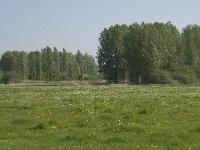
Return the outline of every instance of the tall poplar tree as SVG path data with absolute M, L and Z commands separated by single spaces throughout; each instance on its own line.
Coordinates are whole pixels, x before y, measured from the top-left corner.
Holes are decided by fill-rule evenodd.
M 105 79 L 110 83 L 119 83 L 119 82 L 124 80 L 125 79 L 126 69 L 126 62 L 124 56 L 124 41 L 123 39 L 126 34 L 127 30 L 127 26 L 125 25 L 114 25 L 116 26 L 111 26 L 111 27 L 107 29 L 105 28 L 101 33 L 99 39 L 100 46 L 99 46 L 97 54 L 97 58 L 100 71 L 101 72 L 103 73 Z

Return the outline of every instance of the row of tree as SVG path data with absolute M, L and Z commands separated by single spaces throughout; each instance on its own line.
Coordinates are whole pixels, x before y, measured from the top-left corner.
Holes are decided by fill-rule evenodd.
M 125 25 L 115 25 L 104 29 L 101 33 L 99 39 L 100 47 L 99 45 L 97 56 L 100 72 L 102 72 L 105 79 L 110 83 L 117 83 L 122 82 L 127 80 L 131 82 L 136 84 L 143 83 L 170 83 L 174 82 L 189 83 L 198 81 L 200 78 L 200 26 L 196 25 L 189 25 L 180 32 L 177 27 L 173 25 L 169 22 L 165 23 L 156 23 L 140 23 L 142 24 L 135 23 L 129 26 Z
M 0 69 L 4 72 L 14 72 L 18 74 L 21 80 L 43 80 L 48 81 L 71 80 L 93 80 L 97 78 L 98 76 L 98 72 L 97 65 L 94 58 L 86 53 L 82 54 L 79 49 L 75 55 L 63 49 L 63 51 L 58 51 L 54 46 L 53 51 L 50 47 L 46 47 L 40 51 L 32 51 L 28 53 L 23 51 L 8 51 L 3 54 L 0 61 Z

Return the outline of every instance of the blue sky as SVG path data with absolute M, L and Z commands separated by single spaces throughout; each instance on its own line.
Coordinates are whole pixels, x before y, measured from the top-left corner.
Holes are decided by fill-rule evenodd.
M 95 56 L 98 48 L 98 40 L 100 32 L 106 27 L 116 24 L 131 24 L 135 22 L 165 22 L 170 21 L 181 30 L 184 27 L 189 24 L 200 24 L 200 0 L 189 0 L 191 1 L 183 0 L 0 0 L 0 54 L 7 50 L 22 50 L 29 51 L 39 49 L 39 50 L 47 46 L 56 47 L 61 51 L 63 47 L 70 51 L 75 53 L 77 49 Z

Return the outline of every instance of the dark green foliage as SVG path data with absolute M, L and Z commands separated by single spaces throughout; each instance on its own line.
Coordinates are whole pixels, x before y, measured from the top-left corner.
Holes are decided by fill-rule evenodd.
M 188 26 L 184 28 L 182 35 L 183 51 L 185 54 L 185 62 L 187 65 L 198 66 L 200 62 L 200 41 L 199 43 L 200 39 L 200 26 L 194 25 L 188 25 Z
M 105 78 L 109 83 L 111 82 L 117 83 L 119 82 L 114 82 L 119 73 L 116 72 L 118 71 L 122 73 L 125 78 L 127 73 L 127 79 L 131 83 L 137 84 L 142 83 L 146 84 L 153 83 L 174 83 L 172 82 L 189 83 L 196 82 L 200 77 L 200 69 L 199 65 L 200 61 L 200 27 L 196 25 L 190 25 L 185 28 L 181 34 L 174 24 L 173 26 L 170 22 L 164 23 L 143 23 L 139 24 L 135 23 L 129 26 L 128 29 L 123 26 L 118 25 L 112 26 L 108 29 L 104 29 L 100 36 L 100 46 L 97 55 L 98 62 L 100 70 L 103 74 Z M 120 28 L 124 29 L 123 32 L 119 32 Z M 116 67 L 119 63 L 121 67 Z M 117 52 L 123 52 L 121 53 L 115 53 Z M 123 77 L 118 79 L 124 79 Z
M 60 80 L 65 80 L 69 79 L 69 61 L 68 57 L 67 59 L 68 55 L 65 49 L 63 49 L 63 51 L 59 53 L 60 59 L 59 58 L 60 62 Z
M 83 78 L 84 64 L 83 63 L 84 59 L 83 61 L 83 56 L 79 50 L 78 50 L 76 54 L 76 61 L 79 67 L 80 73 L 79 71 L 78 79 L 80 80 L 84 79 Z
M 53 54 L 52 58 L 53 56 L 53 68 L 52 73 L 53 71 L 53 77 L 52 77 L 54 81 L 59 81 L 60 79 L 60 58 L 59 53 L 56 47 L 54 47 L 54 50 L 52 56 Z
M 32 80 L 44 80 L 48 82 L 64 80 L 94 80 L 102 77 L 107 80 L 108 83 L 122 83 L 127 82 L 135 84 L 168 83 L 192 83 L 200 81 L 200 26 L 196 25 L 187 25 L 180 34 L 179 30 L 174 25 L 169 22 L 165 23 L 154 22 L 156 23 L 140 23 L 142 24 L 135 23 L 129 26 L 125 25 L 115 25 L 104 29 L 101 33 L 99 39 L 100 45 L 97 54 L 98 67 L 94 58 L 86 53 L 84 54 L 78 50 L 75 55 L 63 49 L 63 51 L 58 51 L 55 46 L 52 50 L 49 46 L 39 51 L 33 51 L 28 53 L 16 51 L 8 51 L 3 54 L 0 61 L 0 69 L 4 72 L 16 72 L 21 80 L 31 79 Z
M 161 83 L 162 84 L 173 83 L 173 81 L 172 76 L 170 72 L 165 70 L 163 70 L 165 71 L 161 70 L 154 76 L 155 78 L 154 82 L 155 81 L 154 83 Z
M 0 81 L 1 81 L 3 74 L 3 73 L 0 69 Z
M 129 31 L 126 36 L 125 39 L 126 58 L 128 63 L 128 68 L 129 78 L 131 82 L 138 84 L 139 82 L 148 83 L 155 83 L 159 82 L 162 70 L 173 70 L 176 63 L 176 55 L 178 43 L 178 32 L 175 27 L 168 23 L 166 24 L 158 23 L 150 24 L 146 24 L 142 23 L 141 25 L 137 24 L 134 24 L 129 27 Z M 171 40 L 171 44 L 170 41 L 168 41 Z
M 29 72 L 29 79 L 34 80 L 41 80 L 42 78 L 42 67 L 41 56 L 41 52 L 37 51 L 33 51 L 35 52 L 30 52 L 28 56 L 28 60 Z
M 173 79 L 178 80 L 179 82 L 184 84 L 197 82 L 197 75 L 194 69 L 189 66 L 179 66 L 176 71 L 176 72 L 173 73 Z
M 0 80 L 1 80 L 1 82 L 5 84 L 14 83 L 18 83 L 22 81 L 21 77 L 20 79 L 20 74 L 17 74 L 19 73 L 8 71 L 10 72 L 3 73 Z
M 98 79 L 98 74 L 97 72 L 98 68 L 96 63 L 94 57 L 93 57 L 90 55 L 88 55 L 87 52 L 84 56 L 84 60 L 86 68 L 85 66 L 84 76 L 85 75 L 83 78 L 84 79 L 93 80 Z
M 79 75 L 78 79 L 81 80 L 92 80 L 96 79 L 97 75 L 97 66 L 94 58 L 86 53 L 84 55 L 80 53 L 80 52 L 78 49 L 76 56 L 76 61 L 79 67 Z
M 97 56 L 99 67 L 100 70 L 99 71 L 103 73 L 105 79 L 110 83 L 119 83 L 119 82 L 124 80 L 125 79 L 126 71 L 126 61 L 124 55 L 125 55 L 124 46 L 124 41 L 123 39 L 126 34 L 127 30 L 127 26 L 125 25 L 114 25 L 116 26 L 111 26 L 111 27 L 107 29 L 105 28 L 102 32 L 99 39 L 100 47 L 99 45 Z
M 47 82 L 53 81 L 53 53 L 51 48 L 49 47 L 47 47 L 43 49 L 42 50 L 41 58 L 42 62 L 42 70 L 44 78 Z
M 44 80 L 48 82 L 54 81 L 67 80 L 93 80 L 98 78 L 97 67 L 97 65 L 94 58 L 86 53 L 82 54 L 79 50 L 76 55 L 71 54 L 73 53 L 67 52 L 64 48 L 62 52 L 59 52 L 54 46 L 53 51 L 50 47 L 46 47 L 40 51 L 32 51 L 27 54 L 26 52 L 12 51 L 8 51 L 3 54 L 1 59 L 0 62 L 0 69 L 4 72 L 16 72 L 21 80 L 27 80 L 25 79 L 34 80 Z
M 6 52 L 2 55 L 2 57 L 0 63 L 0 67 L 2 71 L 9 71 L 14 70 L 14 64 L 15 58 L 12 52 L 8 51 Z
M 12 51 L 9 51 L 5 52 L 2 56 L 2 57 L 0 61 L 0 66 L 1 70 L 5 72 L 10 71 L 18 73 L 21 79 L 23 80 L 28 78 L 28 57 L 27 53 L 22 51 L 23 52 L 14 51 L 10 52 Z

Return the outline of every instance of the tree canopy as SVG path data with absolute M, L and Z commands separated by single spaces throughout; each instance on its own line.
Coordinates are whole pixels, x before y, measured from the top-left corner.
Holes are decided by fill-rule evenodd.
M 142 83 L 173 83 L 171 82 L 189 83 L 194 82 L 200 79 L 200 69 L 199 65 L 200 57 L 200 26 L 196 25 L 189 25 L 183 29 L 182 34 L 174 25 L 169 22 L 165 23 L 160 23 L 157 22 L 153 23 L 140 23 L 142 24 L 135 23 L 129 26 L 125 25 L 115 25 L 104 29 L 101 33 L 99 39 L 99 43 L 100 45 L 97 53 L 97 57 L 99 66 L 99 71 L 103 73 L 103 77 L 110 83 L 118 83 L 123 80 L 129 81 L 129 82 L 137 84 Z
M 73 53 L 67 52 L 64 48 L 62 52 L 61 50 L 60 52 L 55 46 L 52 51 L 51 47 L 47 47 L 39 51 L 32 51 L 28 53 L 23 51 L 8 51 L 3 54 L 1 59 L 0 62 L 0 70 L 1 70 L 6 73 L 7 72 L 13 72 L 17 73 L 20 77 L 21 80 L 44 80 L 49 82 L 53 81 L 68 80 L 93 80 L 97 78 L 98 76 L 98 72 L 97 65 L 94 58 L 90 55 L 86 54 L 88 53 L 83 54 L 78 50 L 76 54 L 71 54 Z
M 76 54 L 69 52 L 64 49 L 60 51 L 55 47 L 47 47 L 43 49 L 29 52 L 21 51 L 8 51 L 3 54 L 0 61 L 0 71 L 5 73 L 9 72 L 17 74 L 21 80 L 44 80 L 49 82 L 53 81 L 68 80 L 94 80 L 98 78 L 100 73 L 109 84 L 114 83 L 120 83 L 127 82 L 135 84 L 164 83 L 189 83 L 198 82 L 200 79 L 200 26 L 196 25 L 188 25 L 180 32 L 175 25 L 170 22 L 164 23 L 155 22 L 153 23 L 146 23 L 136 23 L 129 25 L 118 25 L 120 24 L 113 25 L 108 28 L 104 28 L 100 34 L 98 51 L 96 56 L 98 65 L 97 65 L 94 57 L 78 50 Z

